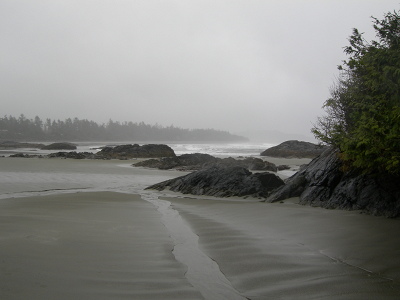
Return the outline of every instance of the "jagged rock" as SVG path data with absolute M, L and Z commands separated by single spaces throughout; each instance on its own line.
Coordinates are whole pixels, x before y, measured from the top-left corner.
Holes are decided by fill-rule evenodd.
M 162 190 L 168 188 L 173 191 L 186 194 L 201 195 L 206 195 L 220 197 L 241 196 L 245 196 L 249 195 L 257 197 L 266 197 L 270 191 L 284 184 L 280 178 L 274 174 L 266 172 L 253 174 L 245 168 L 237 166 L 231 167 L 220 165 L 216 165 L 180 177 L 162 182 L 151 186 L 146 189 Z
M 63 142 L 61 143 L 53 143 L 45 146 L 40 149 L 44 150 L 73 150 L 77 149 L 76 145 L 69 143 Z
M 286 180 L 284 186 L 280 187 L 276 190 L 267 198 L 266 202 L 274 202 L 286 199 L 292 197 L 300 197 L 300 203 L 328 208 L 336 208 L 352 210 L 361 210 L 376 215 L 383 215 L 389 217 L 400 217 L 400 177 L 396 176 L 368 174 L 363 174 L 355 170 L 348 172 L 342 172 L 342 163 L 339 158 L 337 150 L 329 148 L 311 162 L 307 166 L 303 166 L 296 174 Z
M 212 156 L 207 154 L 196 153 L 194 154 L 184 154 L 180 156 L 157 159 L 153 159 L 139 162 L 133 165 L 138 166 L 145 167 L 163 169 L 170 169 L 174 168 L 185 171 L 194 170 L 198 170 L 210 167 L 217 164 L 231 167 L 236 166 L 240 166 L 251 170 L 266 171 L 271 171 L 276 172 L 277 168 L 274 164 L 263 160 L 259 158 L 252 158 L 252 157 L 243 159 L 225 158 L 224 159 L 218 158 Z
M 166 145 L 160 144 L 149 144 L 141 146 L 137 144 L 129 144 L 125 145 L 121 145 L 113 147 L 105 147 L 96 154 L 105 158 L 129 159 L 127 158 L 144 158 L 167 157 L 175 157 L 175 153 L 174 153 L 173 149 Z
M 278 157 L 289 158 L 293 157 L 298 158 L 314 158 L 319 155 L 325 150 L 326 150 L 326 146 L 324 146 L 302 141 L 293 140 L 287 141 L 282 143 L 278 145 L 267 149 L 260 154 L 262 156 Z

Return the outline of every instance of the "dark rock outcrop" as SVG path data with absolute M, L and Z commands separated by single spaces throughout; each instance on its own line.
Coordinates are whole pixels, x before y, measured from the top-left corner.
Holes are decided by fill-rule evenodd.
M 78 152 L 73 151 L 69 152 L 58 152 L 47 155 L 48 158 L 60 158 L 79 159 L 101 159 L 101 157 L 100 157 L 95 154 L 88 152 Z
M 141 167 L 156 168 L 164 170 L 176 168 L 182 170 L 197 170 L 202 168 L 205 164 L 214 163 L 218 160 L 214 157 L 207 154 L 196 153 L 194 154 L 184 154 L 179 156 L 171 157 L 165 157 L 158 159 L 152 159 L 143 161 L 133 164 L 135 166 Z
M 40 149 L 44 150 L 73 150 L 77 149 L 76 145 L 75 145 L 71 143 L 62 142 L 60 143 L 53 143 L 45 146 Z
M 296 158 L 314 158 L 321 154 L 325 149 L 326 151 L 326 146 L 324 146 L 302 141 L 293 140 L 287 141 L 282 143 L 278 145 L 267 149 L 260 154 L 262 156 L 289 158 L 295 157 Z
M 34 143 L 27 143 L 11 141 L 1 141 L 0 144 L 0 149 L 8 149 L 27 148 L 38 148 L 40 149 L 45 146 L 44 144 Z
M 180 156 L 157 159 L 152 159 L 136 163 L 133 166 L 137 166 L 162 169 L 178 169 L 183 171 L 198 170 L 210 167 L 216 164 L 232 167 L 237 166 L 243 167 L 251 170 L 266 171 L 271 171 L 276 172 L 277 168 L 274 164 L 259 158 L 255 158 L 251 157 L 243 159 L 225 158 L 223 159 L 214 157 L 207 154 L 196 153 L 194 154 L 184 154 Z
M 342 163 L 338 157 L 338 152 L 331 148 L 329 148 L 318 157 L 311 161 L 308 165 L 301 168 L 299 172 L 287 179 L 284 186 L 280 187 L 276 190 L 267 198 L 266 202 L 274 202 L 286 199 L 292 197 L 300 197 L 300 203 L 327 208 L 337 208 L 351 210 L 361 210 L 374 215 L 383 215 L 389 217 L 400 217 L 400 177 L 385 175 L 363 174 L 357 171 L 345 172 L 342 171 Z
M 266 172 L 253 174 L 248 170 L 240 166 L 229 167 L 221 165 L 216 165 L 189 174 L 153 185 L 146 189 L 162 190 L 168 188 L 173 191 L 186 194 L 214 196 L 219 197 L 243 196 L 266 197 L 270 191 L 284 184 L 280 178 L 274 174 Z
M 265 161 L 259 158 L 249 157 L 242 159 L 236 159 L 229 157 L 231 158 L 226 158 L 222 159 L 219 163 L 222 165 L 233 167 L 234 166 L 238 166 L 252 170 L 256 171 L 269 171 L 276 172 L 277 168 L 275 164 L 271 163 L 272 162 Z
M 137 144 L 129 144 L 125 145 L 121 145 L 113 147 L 105 147 L 100 151 L 96 155 L 106 158 L 128 159 L 131 158 L 144 158 L 167 157 L 175 157 L 175 153 L 174 153 L 173 149 L 166 145 L 162 144 L 149 144 L 141 146 Z
M 13 154 L 8 157 L 15 158 L 43 158 L 43 156 L 41 155 L 35 155 L 20 153 L 15 153 L 17 154 Z

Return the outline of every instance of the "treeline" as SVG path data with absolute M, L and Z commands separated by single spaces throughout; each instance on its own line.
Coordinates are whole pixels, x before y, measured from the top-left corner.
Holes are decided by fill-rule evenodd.
M 142 141 L 211 142 L 239 142 L 248 140 L 244 137 L 229 133 L 229 132 L 211 129 L 184 129 L 173 126 L 150 125 L 143 122 L 138 123 L 130 122 L 121 122 L 109 120 L 106 124 L 101 124 L 85 119 L 81 120 L 77 118 L 63 120 L 52 120 L 48 118 L 44 121 L 37 116 L 33 119 L 28 119 L 22 114 L 17 118 L 10 116 L 5 116 L 0 119 L 0 140 L 29 141 L 133 141 Z

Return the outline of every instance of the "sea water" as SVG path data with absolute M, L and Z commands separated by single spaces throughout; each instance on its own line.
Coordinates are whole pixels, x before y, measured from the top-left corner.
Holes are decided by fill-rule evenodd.
M 174 143 L 164 142 L 161 144 L 165 144 L 171 147 L 177 155 L 199 153 L 208 154 L 217 157 L 241 157 L 260 156 L 261 152 L 276 145 L 272 143 Z M 113 146 L 125 144 L 132 144 L 135 142 L 127 141 L 125 142 L 80 142 L 74 143 L 78 146 L 76 150 L 43 150 L 30 148 L 26 148 L 7 150 L 0 150 L 0 155 L 7 156 L 17 153 L 44 155 L 60 151 L 66 151 L 87 152 L 96 153 L 106 146 Z M 160 142 L 147 142 L 143 143 L 138 143 L 139 145 L 148 144 L 160 144 Z
M 262 151 L 277 145 L 272 143 L 191 143 L 149 142 L 138 143 L 139 145 L 148 144 L 165 144 L 171 147 L 174 151 L 176 155 L 199 153 L 208 154 L 217 157 L 237 157 L 241 156 L 245 157 L 254 156 L 259 156 Z M 133 142 L 126 141 L 128 142 L 108 143 L 77 143 L 77 152 L 94 152 L 100 151 L 103 146 L 112 146 L 126 144 L 133 144 Z

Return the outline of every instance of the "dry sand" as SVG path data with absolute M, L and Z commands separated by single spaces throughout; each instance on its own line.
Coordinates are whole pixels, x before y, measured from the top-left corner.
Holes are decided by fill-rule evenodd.
M 180 172 L 151 170 L 130 167 L 131 162 L 0 158 L 0 299 L 191 299 L 232 300 L 227 294 L 203 290 L 225 288 L 198 285 L 208 282 L 202 272 L 210 266 L 196 260 L 195 253 L 206 254 L 217 264 L 235 291 L 250 299 L 400 299 L 400 221 L 348 212 L 299 206 L 292 201 L 270 204 L 253 201 L 187 198 L 169 193 L 148 192 L 143 190 L 148 185 L 180 175 Z M 190 234 L 199 238 L 190 248 L 184 249 L 181 255 L 190 260 L 193 253 L 194 269 L 187 273 L 188 267 L 177 255 L 177 244 L 186 244 L 180 239 L 182 223 L 176 222 L 180 215 L 189 227 Z M 154 199 L 161 195 L 172 203 L 173 210 L 167 207 L 163 210 L 145 200 Z M 200 284 L 193 284 L 189 276 L 196 277 Z

